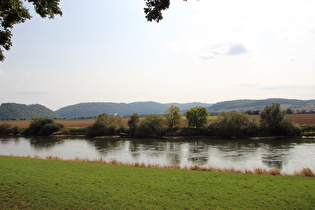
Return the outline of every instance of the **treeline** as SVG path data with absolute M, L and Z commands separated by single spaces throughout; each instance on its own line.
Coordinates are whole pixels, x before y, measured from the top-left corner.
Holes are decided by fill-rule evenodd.
M 286 111 L 281 109 L 280 104 L 274 103 L 271 105 L 267 105 L 259 112 L 260 120 L 254 118 L 248 114 L 236 111 L 223 112 L 218 116 L 216 120 L 212 122 L 208 122 L 207 118 L 210 114 L 205 107 L 197 106 L 186 111 L 185 116 L 188 121 L 188 126 L 179 126 L 184 117 L 178 107 L 173 105 L 168 108 L 164 115 L 152 114 L 142 117 L 136 113 L 132 114 L 129 118 L 127 127 L 122 118 L 115 116 L 109 116 L 105 114 L 100 114 L 94 123 L 88 127 L 79 129 L 73 128 L 63 128 L 63 124 L 55 123 L 53 120 L 45 118 L 37 118 L 33 120 L 28 128 L 24 130 L 16 126 L 10 127 L 10 125 L 5 123 L 0 125 L 0 134 L 15 134 L 34 135 L 47 136 L 54 134 L 85 135 L 89 137 L 104 136 L 113 136 L 117 135 L 125 137 L 146 138 L 156 138 L 164 136 L 211 136 L 229 138 L 233 137 L 240 138 L 244 138 L 254 136 L 298 136 L 306 133 L 309 135 L 315 134 L 315 125 L 300 126 L 294 123 L 291 119 L 286 117 Z

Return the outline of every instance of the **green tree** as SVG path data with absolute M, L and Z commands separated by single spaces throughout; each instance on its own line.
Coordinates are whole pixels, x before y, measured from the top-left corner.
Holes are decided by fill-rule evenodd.
M 130 130 L 129 132 L 131 136 L 135 136 L 137 130 L 140 124 L 140 116 L 136 113 L 135 113 L 131 115 L 129 120 L 128 121 L 128 125 Z
M 29 11 L 23 3 L 23 2 L 27 2 L 31 3 L 34 7 L 35 11 L 43 18 L 53 18 L 57 15 L 62 15 L 62 11 L 59 7 L 60 0 L 1 0 L 0 3 L 0 61 L 4 60 L 3 50 L 10 50 L 12 43 L 11 39 L 12 37 L 12 30 L 15 24 L 23 23 L 27 20 L 33 18 L 29 13 Z
M 285 113 L 286 111 L 286 114 L 293 114 L 293 110 L 291 108 L 287 108 L 289 109 L 286 109 Z
M 65 126 L 61 125 L 63 124 L 57 123 L 53 120 L 49 118 L 35 118 L 30 124 L 29 126 L 24 132 L 25 135 L 31 135 L 44 136 L 48 136 L 58 131 Z
M 278 103 L 273 103 L 272 105 L 268 105 L 264 107 L 264 108 L 260 113 L 260 125 L 265 134 L 270 135 L 282 135 L 293 136 L 298 135 L 300 134 L 300 130 L 299 126 L 295 125 L 290 118 L 286 118 L 285 115 L 285 111 L 281 109 L 280 104 Z
M 11 124 L 7 123 L 1 123 L 0 126 L 0 135 L 6 135 L 10 133 L 11 128 Z
M 151 22 L 154 21 L 158 22 L 162 20 L 163 18 L 162 11 L 168 9 L 170 5 L 170 0 L 145 0 L 146 4 L 146 6 L 144 9 L 144 11 L 146 15 L 146 19 Z M 182 1 L 186 1 L 188 0 L 184 0 Z
M 181 121 L 182 115 L 180 112 L 180 108 L 176 106 L 172 105 L 167 110 L 165 114 L 165 122 L 167 126 L 171 129 L 176 126 L 179 126 Z
M 87 136 L 93 137 L 98 136 L 105 136 L 118 134 L 122 131 L 124 130 L 124 124 L 121 118 L 117 117 L 111 117 L 107 116 L 105 113 L 101 113 L 96 120 L 92 125 L 87 128 Z
M 257 120 L 247 114 L 236 111 L 231 111 L 229 112 L 223 112 L 219 115 L 217 120 L 211 124 L 210 125 L 211 129 L 213 130 L 214 134 L 218 136 L 229 137 L 244 137 L 251 136 L 255 134 L 257 134 L 259 126 Z
M 191 126 L 196 126 L 198 129 L 204 126 L 207 122 L 207 117 L 209 114 L 205 107 L 197 106 L 190 109 L 186 112 L 186 116 L 188 120 L 188 125 Z
M 165 134 L 165 122 L 163 116 L 162 116 L 155 114 L 150 114 L 152 115 L 147 115 L 141 122 L 136 134 L 137 137 L 159 137 Z

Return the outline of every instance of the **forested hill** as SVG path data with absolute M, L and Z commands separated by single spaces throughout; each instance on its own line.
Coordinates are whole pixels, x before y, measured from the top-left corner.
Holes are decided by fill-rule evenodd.
M 302 109 L 309 110 L 314 110 L 315 108 L 315 100 L 303 100 L 291 99 L 273 98 L 269 98 L 271 99 L 255 100 L 236 100 L 220 102 L 212 105 L 207 109 L 211 112 L 212 111 L 216 112 L 234 110 L 260 110 L 264 108 L 264 106 L 269 105 L 273 103 L 278 103 L 281 105 L 282 109 L 285 109 L 290 108 L 296 110 Z
M 27 105 L 23 104 L 11 103 L 2 103 L 0 107 L 0 120 L 16 120 L 25 119 L 29 120 L 37 117 L 58 118 L 59 116 L 53 111 L 49 109 L 44 106 L 37 104 Z
M 132 103 L 81 103 L 61 108 L 55 112 L 59 115 L 64 118 L 77 118 L 98 116 L 99 114 L 104 113 L 111 115 L 117 114 L 121 116 L 124 115 L 130 115 L 134 113 L 138 113 L 139 115 L 154 114 L 162 114 L 166 111 L 169 106 L 174 105 L 178 107 L 183 111 L 191 108 L 197 106 L 209 107 L 212 104 L 200 103 L 196 102 L 192 103 L 183 103 L 185 104 L 177 103 L 169 103 L 165 104 L 154 102 L 136 102 Z

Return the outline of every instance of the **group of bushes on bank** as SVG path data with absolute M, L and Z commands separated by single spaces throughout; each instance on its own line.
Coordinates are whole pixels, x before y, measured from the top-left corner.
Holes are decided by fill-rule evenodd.
M 49 136 L 58 131 L 65 126 L 62 125 L 62 124 L 54 122 L 55 121 L 49 118 L 35 118 L 30 124 L 28 128 L 24 129 L 23 129 L 18 126 L 13 126 L 7 123 L 0 124 L 0 135 L 1 135 L 14 134 L 12 135 L 22 134 L 28 136 Z
M 91 137 L 100 136 L 111 136 L 115 135 L 145 138 L 150 137 L 173 136 L 206 136 L 233 137 L 268 136 L 299 136 L 302 132 L 310 134 L 315 134 L 315 125 L 299 126 L 293 123 L 291 119 L 285 116 L 285 111 L 281 110 L 280 105 L 275 103 L 265 107 L 260 113 L 260 121 L 245 113 L 234 111 L 226 112 L 222 112 L 214 122 L 208 123 L 207 118 L 209 114 L 204 107 L 195 107 L 190 109 L 186 112 L 186 116 L 189 126 L 180 126 L 182 115 L 178 107 L 174 106 L 169 107 L 164 116 L 155 114 L 148 115 L 142 118 L 136 113 L 130 116 L 127 127 L 120 117 L 107 116 L 106 114 L 100 114 L 93 124 L 86 128 L 63 128 L 62 124 L 57 123 L 50 119 L 46 118 L 37 118 L 32 121 L 29 127 L 23 130 L 17 126 L 12 126 L 6 123 L 0 124 L 0 134 L 16 134 L 48 136 L 58 131 L 63 134 L 84 135 Z
M 189 109 L 186 113 L 186 117 L 188 121 L 188 127 L 179 127 L 182 116 L 181 116 L 179 108 L 175 106 L 171 106 L 167 111 L 164 116 L 153 114 L 147 116 L 142 119 L 136 113 L 130 116 L 128 123 L 128 128 L 123 127 L 123 123 L 118 124 L 114 123 L 111 123 L 110 119 L 120 118 L 116 117 L 108 117 L 104 114 L 100 115 L 94 124 L 89 127 L 87 135 L 90 136 L 94 136 L 117 135 L 123 133 L 133 137 L 150 137 L 173 136 L 207 136 L 230 137 L 270 136 L 297 136 L 301 134 L 301 127 L 293 123 L 291 119 L 285 116 L 285 111 L 281 110 L 280 105 L 275 103 L 265 107 L 260 113 L 260 122 L 247 114 L 235 111 L 223 112 L 219 115 L 217 120 L 207 124 L 207 117 L 209 114 L 204 107 L 196 107 Z

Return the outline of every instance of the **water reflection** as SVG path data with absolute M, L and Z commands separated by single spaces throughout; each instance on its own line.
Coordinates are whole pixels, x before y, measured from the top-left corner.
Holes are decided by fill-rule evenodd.
M 28 155 L 53 156 L 58 156 L 62 158 L 69 159 L 77 157 L 81 158 L 96 159 L 101 158 L 105 160 L 109 160 L 113 159 L 124 162 L 136 162 L 165 165 L 175 165 L 183 167 L 187 166 L 196 165 L 211 167 L 244 169 L 263 168 L 268 169 L 275 168 L 285 172 L 292 172 L 303 167 L 308 167 L 314 170 L 315 164 L 313 160 L 315 156 L 315 141 L 302 141 L 296 140 L 274 141 L 228 140 L 221 139 L 203 140 L 178 140 L 144 139 L 100 139 L 48 137 L 44 138 L 40 137 L 29 138 L 19 137 L 0 137 L 0 155 L 13 155 L 24 156 Z
M 40 138 L 36 137 L 31 137 L 33 138 L 29 138 L 30 145 L 34 147 L 37 150 L 42 150 L 51 148 L 59 144 L 63 144 L 64 142 L 65 141 L 61 138 L 47 137 Z

